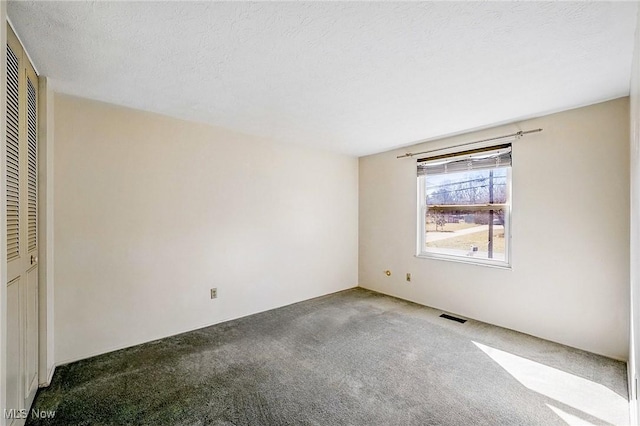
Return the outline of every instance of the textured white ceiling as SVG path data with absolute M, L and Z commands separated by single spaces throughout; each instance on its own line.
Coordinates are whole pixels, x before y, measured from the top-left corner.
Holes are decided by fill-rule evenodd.
M 213 124 L 286 142 L 307 144 L 355 155 L 368 154 L 475 128 L 628 95 L 637 3 L 555 2 L 460 2 L 386 3 L 292 2 L 286 3 L 130 2 L 11 2 L 8 6 L 8 14 L 41 73 L 51 77 L 56 91 Z

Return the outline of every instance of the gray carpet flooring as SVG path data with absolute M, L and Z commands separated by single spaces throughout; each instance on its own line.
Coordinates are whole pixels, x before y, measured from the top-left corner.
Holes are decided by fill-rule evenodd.
M 56 410 L 54 419 L 28 419 L 29 425 L 426 425 L 551 425 L 584 421 L 594 424 L 626 424 L 626 412 L 621 412 L 621 405 L 627 397 L 626 364 L 474 320 L 462 324 L 438 317 L 442 312 L 362 289 L 353 289 L 59 367 L 50 386 L 39 391 L 32 408 L 39 410 Z

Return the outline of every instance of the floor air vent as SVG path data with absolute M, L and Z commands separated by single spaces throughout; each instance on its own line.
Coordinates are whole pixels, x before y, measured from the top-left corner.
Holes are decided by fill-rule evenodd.
M 457 322 L 462 323 L 464 323 L 468 320 L 456 317 L 444 313 L 440 315 L 440 317 Z

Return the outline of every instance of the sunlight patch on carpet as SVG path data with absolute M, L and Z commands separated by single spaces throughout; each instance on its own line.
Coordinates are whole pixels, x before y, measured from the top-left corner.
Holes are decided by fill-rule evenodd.
M 529 389 L 602 421 L 615 425 L 628 424 L 628 402 L 624 398 L 605 386 L 586 379 L 528 359 L 475 342 L 472 342 L 480 349 L 523 385 Z M 549 407 L 564 420 L 571 424 L 591 424 L 585 419 L 579 418 L 583 423 L 576 423 L 577 417 L 555 407 Z M 573 418 L 572 422 L 567 421 Z

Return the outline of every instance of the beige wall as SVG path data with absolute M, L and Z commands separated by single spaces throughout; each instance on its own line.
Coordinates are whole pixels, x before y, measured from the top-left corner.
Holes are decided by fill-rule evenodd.
M 455 313 L 619 359 L 628 358 L 629 194 L 628 140 L 629 136 L 628 97 L 617 100 L 408 148 L 360 158 L 359 282 L 361 286 Z M 414 257 L 416 244 L 416 192 L 415 159 L 395 159 L 399 154 L 461 143 L 538 127 L 544 128 L 543 132 L 526 137 L 513 143 L 513 161 L 512 270 Z M 406 272 L 412 273 L 412 283 L 405 282 Z M 391 278 L 382 274 L 387 268 L 393 272 Z
M 357 285 L 358 160 L 353 158 L 295 146 L 279 145 L 222 129 L 57 94 L 55 98 L 55 352 L 59 364 L 345 289 Z M 210 287 L 218 287 L 218 300 L 209 299 Z

